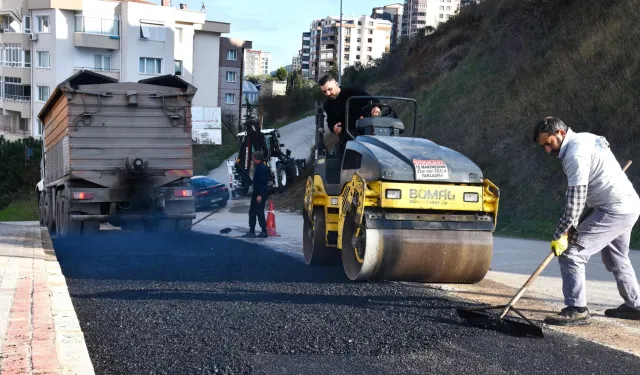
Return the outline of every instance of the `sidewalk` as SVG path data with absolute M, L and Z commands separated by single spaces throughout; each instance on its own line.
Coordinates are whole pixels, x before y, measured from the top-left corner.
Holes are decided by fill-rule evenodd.
M 0 223 L 0 375 L 19 374 L 94 374 L 93 368 L 65 281 L 52 248 L 48 232 L 37 223 Z

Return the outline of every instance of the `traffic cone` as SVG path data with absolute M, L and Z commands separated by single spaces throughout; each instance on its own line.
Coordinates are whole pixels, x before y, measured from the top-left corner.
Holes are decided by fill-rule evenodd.
M 268 236 L 276 236 L 276 225 L 275 220 L 273 200 L 269 200 L 269 209 L 267 217 L 267 232 Z

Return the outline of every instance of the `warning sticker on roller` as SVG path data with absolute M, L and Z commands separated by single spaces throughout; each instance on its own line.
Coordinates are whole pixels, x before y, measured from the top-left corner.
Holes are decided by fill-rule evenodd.
M 414 159 L 413 163 L 415 167 L 416 175 L 416 180 L 449 180 L 449 172 L 446 164 L 441 160 L 418 160 Z

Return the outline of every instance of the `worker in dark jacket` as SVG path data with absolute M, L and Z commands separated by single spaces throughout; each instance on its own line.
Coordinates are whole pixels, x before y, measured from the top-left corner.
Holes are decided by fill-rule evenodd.
M 346 113 L 346 102 L 349 97 L 358 96 L 372 96 L 361 88 L 341 88 L 331 75 L 326 75 L 317 81 L 323 93 L 328 99 L 324 104 L 323 108 L 327 115 L 327 125 L 330 131 L 338 135 L 339 139 L 338 148 L 338 152 L 340 156 L 344 153 L 344 149 L 350 138 L 344 127 L 348 125 L 348 129 L 352 136 L 357 136 L 356 127 L 356 121 L 362 117 L 371 116 L 380 116 L 380 107 L 373 107 L 368 114 L 362 108 L 372 103 L 381 103 L 378 99 L 371 98 L 367 99 L 352 99 L 349 103 L 349 116 L 348 123 L 344 124 Z
M 266 230 L 265 205 L 268 193 L 268 182 L 270 178 L 270 171 L 264 162 L 264 158 L 262 152 L 258 151 L 253 153 L 252 159 L 254 164 L 253 187 L 253 191 L 249 211 L 249 232 L 242 237 L 256 237 L 255 231 L 256 221 L 256 216 L 262 232 L 256 236 L 259 237 L 264 238 L 268 237 Z

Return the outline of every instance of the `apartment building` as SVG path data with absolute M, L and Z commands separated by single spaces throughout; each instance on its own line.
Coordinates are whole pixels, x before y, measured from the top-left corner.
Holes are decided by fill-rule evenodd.
M 252 48 L 252 42 L 238 39 L 222 37 L 220 41 L 219 66 L 220 66 L 218 82 L 219 82 L 219 106 L 221 109 L 221 117 L 229 124 L 233 124 L 238 129 L 243 117 L 243 84 L 245 51 Z
M 268 75 L 270 71 L 270 62 L 271 56 L 270 52 L 249 49 L 245 53 L 245 72 L 246 76 L 253 76 L 266 74 Z
M 403 12 L 402 31 L 402 35 L 410 35 L 425 27 L 430 27 L 437 28 L 440 23 L 445 22 L 460 8 L 461 0 L 405 0 Z
M 343 17 L 341 26 L 339 17 L 328 17 L 324 19 L 313 21 L 311 25 L 310 52 L 310 77 L 317 80 L 335 66 L 339 66 L 338 56 L 342 55 L 342 74 L 347 67 L 359 63 L 365 66 L 371 64 L 389 50 L 392 25 L 390 21 L 372 18 L 366 15 L 359 17 Z M 342 35 L 342 42 L 340 51 L 340 35 Z
M 310 60 L 311 32 L 302 32 L 302 46 L 300 52 L 300 67 L 303 77 L 309 77 L 310 68 L 309 67 Z
M 292 57 L 292 61 L 291 68 L 292 71 L 297 71 L 301 69 L 301 56 L 302 50 L 298 50 L 298 55 Z
M 385 5 L 387 6 L 377 7 L 373 8 L 371 17 L 375 19 L 380 19 L 390 21 L 392 25 L 391 34 L 391 47 L 395 46 L 398 42 L 402 33 L 402 25 L 404 5 L 400 3 L 394 3 L 396 4 Z
M 42 137 L 43 127 L 37 116 L 52 92 L 60 82 L 81 69 L 92 70 L 123 81 L 134 81 L 165 74 L 176 74 L 199 89 L 192 103 L 194 107 L 214 108 L 218 106 L 218 89 L 219 67 L 210 61 L 218 61 L 221 35 L 230 31 L 230 24 L 205 20 L 205 12 L 189 10 L 184 3 L 177 8 L 171 7 L 169 0 L 161 0 L 160 5 L 141 0 L 115 1 L 91 0 L 50 0 L 33 1 L 5 0 L 1 2 L 2 32 L 0 36 L 2 55 L 0 93 L 0 132 L 21 136 Z

